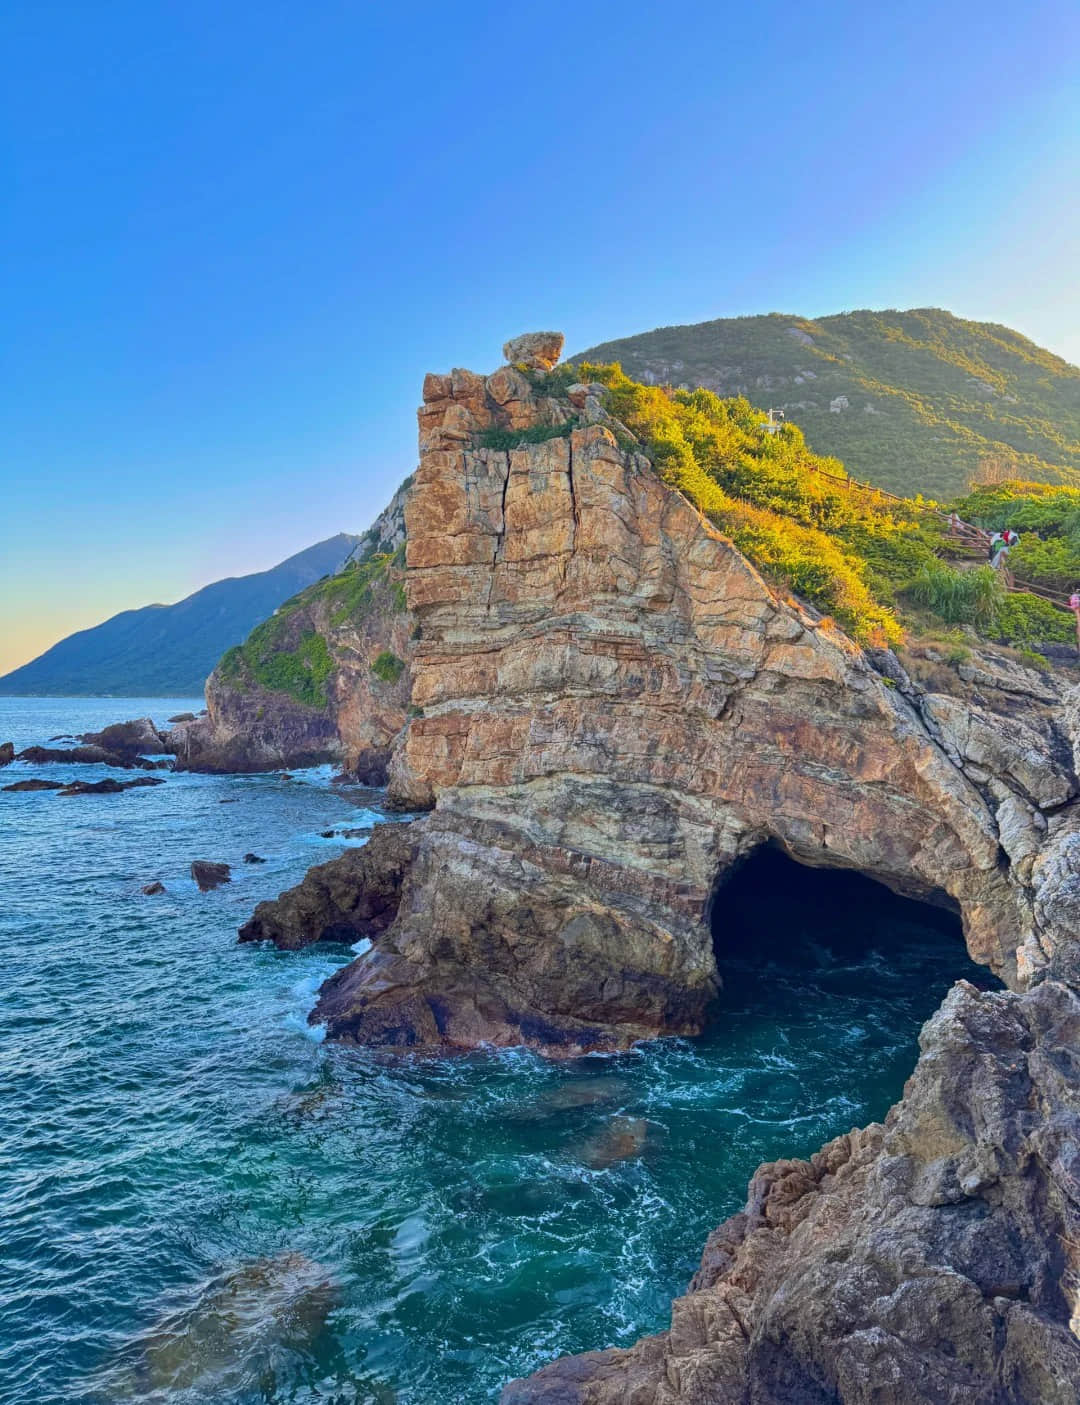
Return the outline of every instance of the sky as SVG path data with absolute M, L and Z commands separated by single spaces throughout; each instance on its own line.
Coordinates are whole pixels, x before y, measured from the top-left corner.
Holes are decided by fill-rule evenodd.
M 544 327 L 565 331 L 569 351 L 662 325 L 778 310 L 813 317 L 859 307 L 933 306 L 1010 326 L 1080 363 L 1080 8 L 1071 0 L 1010 6 L 914 0 L 902 7 L 778 0 L 739 3 L 439 4 L 295 3 L 0 0 L 0 673 L 123 608 L 178 599 L 216 578 L 261 569 L 337 531 L 363 531 L 416 463 L 415 410 L 424 373 L 457 365 L 494 370 L 507 336 Z

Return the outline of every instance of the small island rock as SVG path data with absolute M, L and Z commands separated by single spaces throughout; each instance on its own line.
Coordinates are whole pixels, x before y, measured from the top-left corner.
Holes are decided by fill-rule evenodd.
M 231 881 L 231 868 L 229 864 L 222 862 L 198 860 L 192 862 L 190 871 L 201 892 L 207 892 Z

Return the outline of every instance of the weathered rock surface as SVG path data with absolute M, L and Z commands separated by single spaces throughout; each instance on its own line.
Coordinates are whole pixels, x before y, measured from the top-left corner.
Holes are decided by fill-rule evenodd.
M 60 790 L 64 788 L 62 782 L 36 778 L 32 778 L 5 785 L 2 789 L 7 792 L 34 792 L 50 790 Z
M 0 768 L 9 764 L 15 759 L 15 748 L 13 742 L 10 741 L 0 744 Z
M 385 824 L 378 827 L 367 844 L 310 869 L 302 882 L 275 899 L 259 903 L 251 920 L 239 932 L 241 942 L 268 941 L 283 949 L 296 949 L 319 940 L 353 942 L 362 937 L 374 937 L 387 928 L 397 912 L 403 879 L 416 851 L 411 825 Z M 331 1006 L 337 998 L 332 980 L 324 986 L 322 1000 Z
M 857 868 L 899 892 L 958 909 L 972 956 L 1021 989 L 1080 933 L 1080 821 L 1074 749 L 1077 728 L 1057 684 L 990 652 L 928 689 L 891 654 L 866 655 L 833 626 L 776 591 L 683 497 L 666 486 L 589 389 L 590 423 L 574 424 L 567 402 L 542 397 L 512 364 L 485 378 L 460 370 L 427 377 L 420 416 L 420 466 L 406 508 L 408 601 L 420 635 L 413 648 L 411 721 L 391 761 L 390 795 L 402 805 L 435 808 L 417 827 L 417 855 L 404 879 L 398 916 L 370 953 L 334 979 L 333 999 L 320 1010 L 331 1035 L 399 1046 L 441 1048 L 524 1043 L 556 1053 L 623 1046 L 650 1035 L 701 1031 L 717 986 L 708 915 L 712 894 L 742 857 L 769 840 L 808 865 Z M 483 430 L 521 431 L 540 425 L 564 432 L 508 451 L 477 447 Z
M 564 1359 L 503 1390 L 501 1405 L 788 1405 L 815 1402 L 861 1405 L 1071 1405 L 1080 1397 L 1080 1341 L 1075 1334 L 1080 1227 L 1080 997 L 1063 985 L 1045 981 L 1027 994 L 983 994 L 960 982 L 923 1030 L 921 1060 L 887 1121 L 838 1138 L 807 1161 L 778 1161 L 757 1170 L 745 1209 L 711 1235 L 689 1292 L 673 1304 L 671 1329 L 634 1347 Z
M 197 860 L 192 862 L 190 869 L 191 875 L 201 892 L 207 892 L 231 881 L 231 868 L 228 863 L 215 861 Z
M 325 708 L 306 704 L 288 692 L 263 686 L 245 667 L 230 671 L 219 665 L 207 681 L 208 715 L 176 723 L 168 735 L 179 769 L 224 773 L 248 773 L 329 763 L 340 764 L 352 779 L 371 785 L 385 785 L 391 746 L 405 724 L 410 692 L 409 663 L 414 622 L 404 603 L 402 587 L 403 570 L 392 566 L 373 583 L 362 602 L 350 609 L 315 586 L 297 596 L 298 609 L 289 601 L 278 614 L 289 613 L 280 648 L 292 650 L 305 635 L 318 634 L 325 642 L 333 664 L 327 686 L 328 700 Z M 365 551 L 391 555 L 403 545 L 406 484 L 362 540 Z M 372 668 L 386 654 L 406 664 L 399 677 L 387 677 Z
M 525 365 L 531 369 L 550 370 L 555 366 L 561 356 L 565 340 L 563 334 L 558 332 L 539 332 L 525 334 L 512 339 L 503 345 L 503 354 L 506 362 L 516 366 Z

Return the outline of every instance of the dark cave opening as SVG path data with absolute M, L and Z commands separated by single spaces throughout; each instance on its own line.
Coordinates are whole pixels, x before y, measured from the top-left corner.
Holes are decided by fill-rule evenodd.
M 966 951 L 960 914 L 943 894 L 939 904 L 901 896 L 883 884 L 851 869 L 812 867 L 792 859 L 778 844 L 763 844 L 733 870 L 721 876 L 710 905 L 709 920 L 718 972 L 724 987 L 720 1005 L 765 978 L 792 988 L 823 989 L 835 994 L 864 991 L 871 984 L 902 982 L 907 989 L 925 979 L 927 1017 L 953 981 L 963 977 L 986 989 L 999 986 L 989 970 L 972 962 Z

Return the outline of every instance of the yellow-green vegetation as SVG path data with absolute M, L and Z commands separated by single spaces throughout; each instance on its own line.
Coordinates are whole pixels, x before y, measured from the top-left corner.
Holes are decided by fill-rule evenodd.
M 618 366 L 583 363 L 530 376 L 538 392 L 561 397 L 574 378 L 604 385 L 609 410 L 630 432 L 664 480 L 684 493 L 775 583 L 782 584 L 832 617 L 860 642 L 898 643 L 906 626 L 920 633 L 928 615 L 953 626 L 970 626 L 986 637 L 1023 645 L 1070 640 L 1076 635 L 1072 617 L 1032 594 L 1006 592 L 1000 576 L 987 565 L 958 570 L 940 557 L 949 548 L 943 522 L 921 498 L 899 500 L 849 485 L 843 464 L 810 452 L 799 427 L 786 423 L 775 435 L 762 432 L 763 413 L 742 397 L 723 400 L 708 390 L 675 390 L 634 382 Z M 1026 540 L 1012 554 L 1017 573 L 1041 584 L 1080 582 L 1080 488 L 1011 484 L 981 490 L 956 504 L 963 519 L 984 525 L 1043 530 L 1044 541 Z
M 724 532 L 770 579 L 781 582 L 831 616 L 857 639 L 881 644 L 898 641 L 902 632 L 896 609 L 900 592 L 911 585 L 920 569 L 933 562 L 934 528 L 928 528 L 914 506 L 890 501 L 880 494 L 849 490 L 842 464 L 811 454 L 798 427 L 786 424 L 775 436 L 761 432 L 762 414 L 744 398 L 722 400 L 707 390 L 670 392 L 630 380 L 618 366 L 579 366 L 581 378 L 606 386 L 610 410 L 637 437 L 663 479 L 681 491 Z
M 405 664 L 403 660 L 391 651 L 382 651 L 371 664 L 371 672 L 382 681 L 392 684 L 397 682 L 405 668 Z
M 815 452 L 841 457 L 854 476 L 899 493 L 921 492 L 941 499 L 962 491 L 989 461 L 1005 469 L 1011 478 L 1080 483 L 1080 370 L 1006 327 L 960 319 L 938 308 L 904 311 L 859 311 L 812 320 L 775 314 L 668 327 L 594 347 L 580 358 L 592 362 L 619 362 L 637 379 L 712 389 L 725 396 L 741 394 L 783 410 L 802 426 Z
M 329 699 L 328 685 L 335 663 L 324 635 L 316 630 L 314 620 L 324 616 L 332 629 L 360 623 L 376 601 L 376 590 L 385 582 L 389 587 L 386 595 L 395 610 L 405 609 L 405 595 L 399 580 L 388 579 L 404 563 L 404 548 L 392 554 L 370 554 L 346 565 L 339 573 L 324 578 L 291 598 L 272 616 L 256 627 L 243 644 L 228 651 L 217 666 L 220 678 L 238 685 L 249 681 L 270 691 L 283 692 L 311 707 L 326 708 Z

